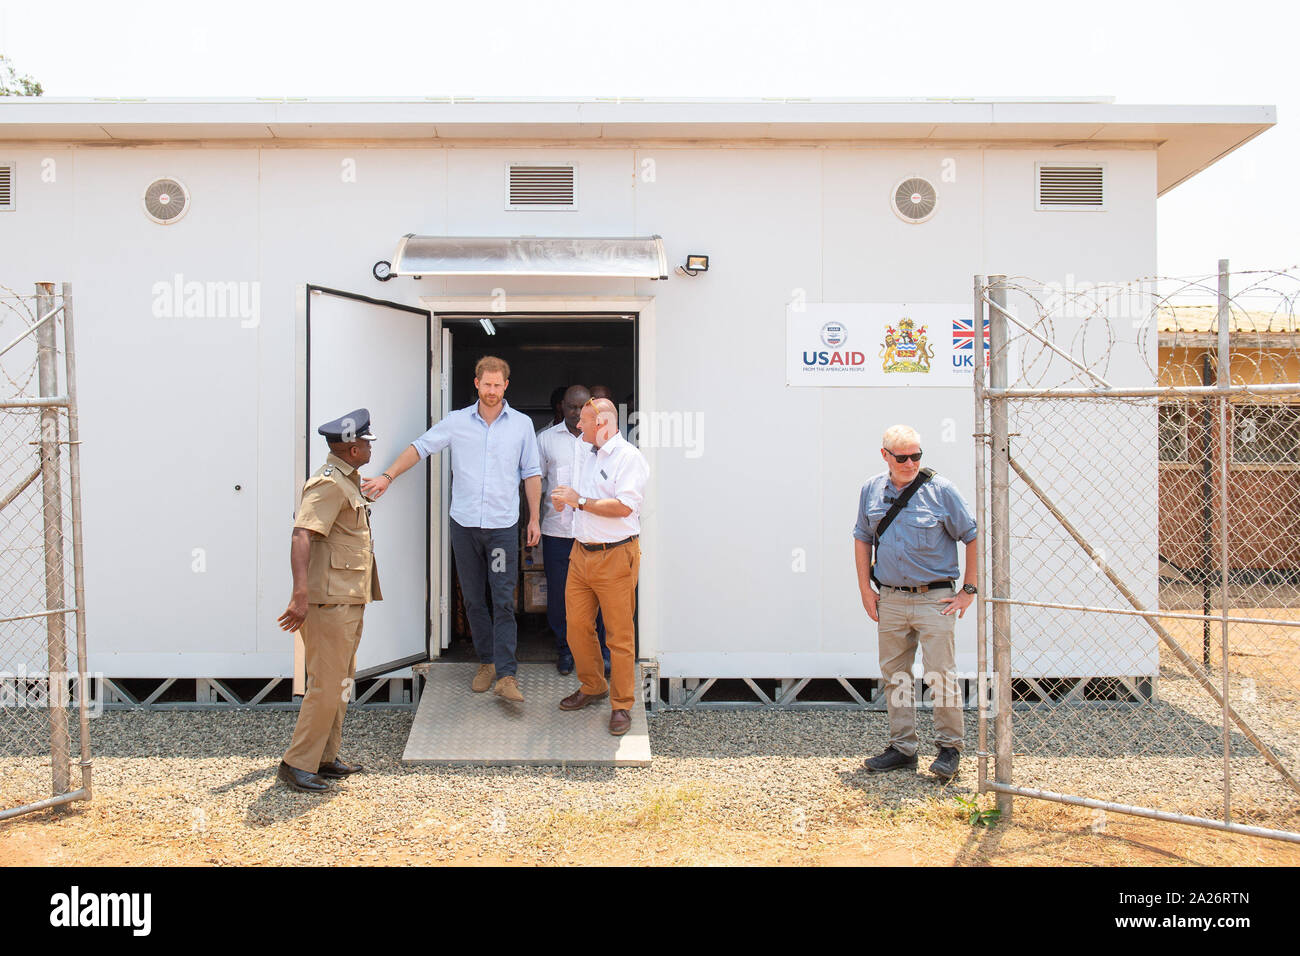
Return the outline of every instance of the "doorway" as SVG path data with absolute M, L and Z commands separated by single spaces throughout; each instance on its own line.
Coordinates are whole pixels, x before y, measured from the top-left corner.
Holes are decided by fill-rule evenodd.
M 608 386 L 623 423 L 638 408 L 638 312 L 445 312 L 435 315 L 441 334 L 444 409 L 449 412 L 477 402 L 473 381 L 475 363 L 486 354 L 506 360 L 511 370 L 506 400 L 512 408 L 531 417 L 535 432 L 555 424 L 553 397 L 557 391 L 575 384 Z M 528 508 L 520 485 L 521 533 L 516 615 L 518 623 L 518 661 L 555 661 L 555 639 L 548 625 L 545 610 L 545 575 L 541 565 L 541 548 L 525 549 L 522 534 Z M 444 534 L 441 566 L 444 570 L 439 609 L 443 616 L 441 658 L 452 662 L 476 660 L 449 541 Z M 451 485 L 450 456 L 443 456 L 441 515 L 448 513 Z

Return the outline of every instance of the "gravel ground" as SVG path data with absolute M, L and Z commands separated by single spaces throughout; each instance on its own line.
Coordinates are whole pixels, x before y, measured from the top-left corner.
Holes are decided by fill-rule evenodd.
M 1134 707 L 1094 708 L 1084 706 L 1054 713 L 1017 713 L 1015 721 L 1015 757 L 1013 779 L 1019 785 L 1173 812 L 1221 819 L 1223 814 L 1223 717 L 1220 708 L 1181 664 L 1171 661 L 1162 666 L 1157 703 Z M 1236 821 L 1259 826 L 1300 832 L 1300 796 L 1258 752 L 1235 722 L 1230 724 L 1232 805 Z M 1295 778 L 1300 779 L 1300 695 L 1290 686 L 1233 676 L 1228 694 L 1234 710 Z
M 675 712 L 649 716 L 654 762 L 650 768 L 404 767 L 399 760 L 412 718 L 408 712 L 355 711 L 346 718 L 344 756 L 363 763 L 368 771 L 346 781 L 327 797 L 302 796 L 274 783 L 274 770 L 294 726 L 293 712 L 110 712 L 93 723 L 96 798 L 113 795 L 109 826 L 146 818 L 161 847 L 176 841 L 191 852 L 209 836 L 224 846 L 235 837 L 243 862 L 361 862 L 401 847 L 443 848 L 448 858 L 470 835 L 481 853 L 541 860 L 554 858 L 566 842 L 603 819 L 635 821 L 651 830 L 670 829 L 684 814 L 715 827 L 761 831 L 798 840 L 811 826 L 860 803 L 866 793 L 889 809 L 928 806 L 938 794 L 955 806 L 950 794 L 971 795 L 975 764 L 965 760 L 958 778 L 946 787 L 927 774 L 894 774 L 885 782 L 861 771 L 862 761 L 885 745 L 884 715 L 845 712 L 729 713 Z M 30 758 L 0 758 L 0 805 L 11 805 L 48 787 L 48 762 Z
M 884 714 L 841 711 L 763 712 L 664 712 L 648 718 L 655 761 L 649 768 L 405 767 L 399 761 L 412 718 L 409 711 L 353 711 L 346 720 L 344 756 L 368 767 L 324 797 L 296 794 L 275 783 L 274 771 L 297 718 L 293 712 L 111 712 L 92 722 L 95 800 L 68 812 L 31 815 L 0 826 L 0 849 L 42 863 L 334 864 L 472 862 L 836 862 L 833 852 L 850 852 L 853 862 L 959 862 L 970 851 L 972 830 L 958 798 L 992 806 L 992 796 L 976 797 L 976 760 L 968 755 L 957 778 L 945 787 L 926 772 L 934 748 L 922 744 L 921 772 L 874 776 L 862 771 L 862 760 L 884 748 L 888 726 Z M 1119 749 L 1109 759 L 1084 746 L 1075 714 L 1064 717 L 1076 747 L 1068 757 L 1017 757 L 1017 783 L 1147 805 L 1174 802 L 1187 813 L 1213 813 L 1221 792 L 1213 756 L 1183 757 L 1141 746 L 1141 735 L 1097 710 L 1095 744 Z M 1235 806 L 1253 822 L 1300 828 L 1297 804 L 1264 766 L 1254 795 L 1252 759 L 1242 756 Z M 0 756 L 0 808 L 48 794 L 50 766 L 38 756 Z M 1061 825 L 1087 836 L 1090 812 L 1019 800 L 1016 820 L 1038 814 L 1049 832 Z M 1170 839 L 1209 832 L 1164 825 Z M 967 714 L 968 749 L 977 740 L 975 714 Z M 923 742 L 932 738 L 928 714 L 917 720 Z M 1113 859 L 1078 856 L 1085 862 L 1134 862 L 1122 853 Z M 1167 708 L 1177 688 L 1161 685 Z M 1286 713 L 1294 732 L 1295 706 Z

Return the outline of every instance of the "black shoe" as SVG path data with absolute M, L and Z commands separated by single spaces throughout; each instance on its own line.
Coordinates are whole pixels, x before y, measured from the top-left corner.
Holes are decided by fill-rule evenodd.
M 884 772 L 906 768 L 916 769 L 919 760 L 915 754 L 908 756 L 890 745 L 883 753 L 864 762 L 864 768 L 871 772 Z
M 337 779 L 360 772 L 364 769 L 360 764 L 351 765 L 336 759 L 330 762 L 321 764 L 317 771 L 317 775 L 324 778 Z
M 609 679 L 611 672 L 611 664 L 609 658 L 604 658 L 604 676 Z
M 565 653 L 561 653 L 557 658 L 556 667 L 559 674 L 563 676 L 567 676 L 573 673 L 574 667 L 574 660 L 571 654 Z
M 281 761 L 277 773 L 277 778 L 294 790 L 302 792 L 319 793 L 330 790 L 329 785 L 319 775 L 297 769 Z
M 960 757 L 959 751 L 951 747 L 940 747 L 937 758 L 930 766 L 930 771 L 945 782 L 950 781 L 957 773 Z

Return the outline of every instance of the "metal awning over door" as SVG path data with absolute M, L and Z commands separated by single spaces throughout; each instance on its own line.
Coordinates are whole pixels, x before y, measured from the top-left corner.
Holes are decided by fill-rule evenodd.
M 396 275 L 423 276 L 562 276 L 667 279 L 667 264 L 660 236 L 611 238 L 589 237 L 445 237 L 408 234 L 400 240 L 393 259 L 391 272 Z

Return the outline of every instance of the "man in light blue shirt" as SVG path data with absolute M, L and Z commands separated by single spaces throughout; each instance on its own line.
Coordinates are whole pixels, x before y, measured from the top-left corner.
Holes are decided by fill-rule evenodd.
M 363 482 L 362 492 L 377 500 L 398 476 L 429 455 L 451 448 L 453 474 L 450 513 L 450 536 L 474 646 L 481 663 L 471 685 L 476 693 L 492 688 L 497 695 L 517 703 L 524 699 L 518 686 L 516 653 L 517 635 L 514 600 L 519 558 L 519 482 L 523 479 L 528 505 L 527 546 L 536 546 L 540 540 L 539 510 L 541 483 L 538 446 L 530 417 L 509 407 L 503 396 L 510 380 L 508 363 L 487 355 L 476 364 L 474 384 L 480 399 L 473 405 L 452 412 L 409 445 L 382 476 Z M 490 612 L 485 596 L 489 583 L 492 597 Z
M 956 775 L 963 743 L 964 717 L 955 671 L 954 615 L 961 616 L 974 600 L 977 550 L 976 521 L 954 484 L 932 472 L 922 477 L 920 436 L 907 425 L 894 425 L 883 434 L 881 454 L 888 468 L 863 485 L 853 532 L 858 581 L 865 611 L 878 624 L 879 656 L 890 726 L 890 744 L 882 754 L 865 762 L 865 769 L 876 772 L 916 768 L 918 762 L 912 670 L 918 642 L 921 648 L 926 681 L 934 695 L 934 723 L 938 756 L 929 769 L 943 781 Z M 965 545 L 965 584 L 957 590 L 959 541 Z M 882 529 L 883 519 L 893 511 L 896 516 Z

